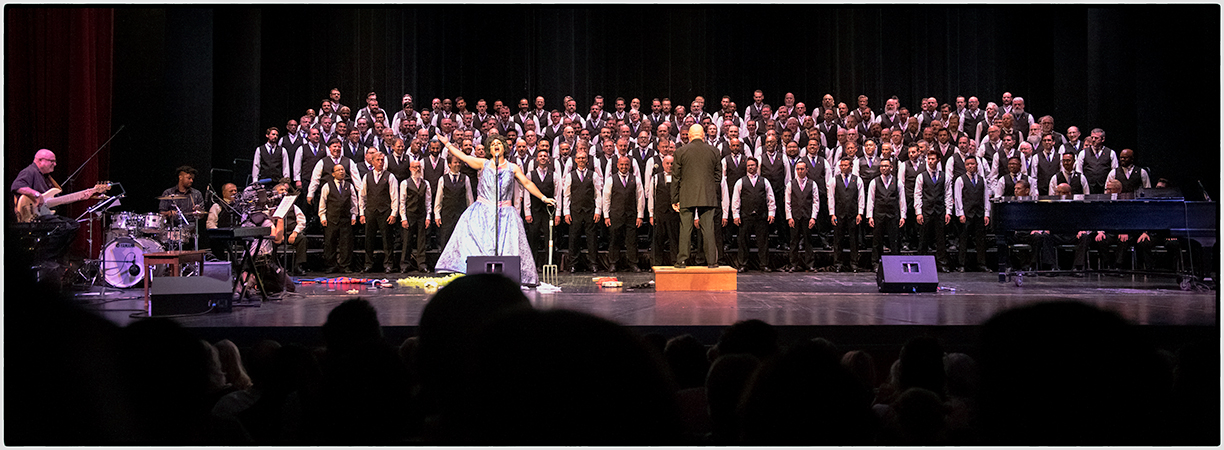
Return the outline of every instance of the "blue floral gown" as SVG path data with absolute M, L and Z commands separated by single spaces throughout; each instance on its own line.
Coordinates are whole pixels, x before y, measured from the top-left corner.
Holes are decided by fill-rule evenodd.
M 490 199 L 494 198 L 494 161 L 486 160 L 482 169 L 478 174 L 479 178 L 477 199 L 465 211 L 459 219 L 449 241 L 440 256 L 435 268 L 439 272 L 451 272 L 466 273 L 468 256 L 494 256 L 494 231 L 495 227 L 494 206 Z M 523 284 L 538 285 L 538 277 L 532 252 L 528 243 L 522 220 L 512 204 L 513 194 L 519 187 L 510 163 L 496 171 L 498 184 L 500 188 L 500 206 L 496 208 L 499 219 L 500 234 L 497 245 L 502 256 L 521 256 L 520 272 Z

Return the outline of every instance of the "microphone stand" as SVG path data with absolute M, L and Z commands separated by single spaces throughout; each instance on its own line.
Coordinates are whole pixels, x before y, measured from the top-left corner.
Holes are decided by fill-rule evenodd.
M 105 148 L 114 137 L 125 128 L 126 125 L 121 125 L 119 129 L 106 141 L 88 158 L 68 177 L 62 185 L 66 190 L 72 180 L 85 166 L 92 159 L 104 148 Z

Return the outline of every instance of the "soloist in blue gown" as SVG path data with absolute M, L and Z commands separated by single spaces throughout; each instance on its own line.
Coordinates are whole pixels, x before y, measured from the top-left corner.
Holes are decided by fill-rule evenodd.
M 466 273 L 468 256 L 494 256 L 495 207 L 491 200 L 494 196 L 494 160 L 486 160 L 478 175 L 479 179 L 477 199 L 468 207 L 458 220 L 450 239 L 440 256 L 434 268 L 439 272 L 451 272 Z M 500 235 L 497 244 L 500 256 L 521 256 L 520 272 L 523 284 L 539 284 L 533 256 L 528 243 L 522 220 L 512 204 L 514 190 L 519 187 L 510 164 L 496 171 L 497 186 L 500 186 L 500 200 L 496 212 L 499 216 Z

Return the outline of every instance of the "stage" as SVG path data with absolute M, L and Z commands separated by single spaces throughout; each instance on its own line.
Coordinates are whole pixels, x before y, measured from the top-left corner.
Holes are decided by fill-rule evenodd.
M 867 347 L 898 345 L 914 335 L 925 333 L 946 337 L 949 341 L 974 340 L 978 327 L 998 311 L 1045 300 L 1070 299 L 1113 311 L 1132 323 L 1142 326 L 1160 342 L 1160 335 L 1217 334 L 1217 292 L 1181 291 L 1174 277 L 1128 275 L 1120 277 L 1089 274 L 1084 278 L 1027 276 L 1022 286 L 999 282 L 995 273 L 941 273 L 938 293 L 879 294 L 874 273 L 747 273 L 739 274 L 737 292 L 656 292 L 651 288 L 634 288 L 653 279 L 652 273 L 615 273 L 624 283 L 624 288 L 600 288 L 591 283 L 591 274 L 561 274 L 560 293 L 524 292 L 536 308 L 578 310 L 614 321 L 644 333 L 656 332 L 669 336 L 688 333 L 711 345 L 723 327 L 742 320 L 758 319 L 782 328 L 782 334 L 834 336 L 837 343 Z M 397 340 L 413 335 L 429 295 L 419 288 L 376 288 L 366 285 L 297 285 L 297 292 L 254 306 L 235 306 L 231 313 L 212 313 L 172 318 L 209 340 L 228 338 L 243 345 L 265 338 L 315 344 L 322 342 L 318 332 L 331 309 L 348 298 L 361 297 L 374 304 L 388 339 Z M 142 289 L 111 290 L 105 295 L 77 295 L 78 303 L 122 326 L 143 316 Z M 389 280 L 402 277 L 388 274 Z

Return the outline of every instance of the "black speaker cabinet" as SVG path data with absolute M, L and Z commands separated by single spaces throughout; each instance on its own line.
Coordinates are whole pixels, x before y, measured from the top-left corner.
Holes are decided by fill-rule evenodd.
M 492 273 L 500 274 L 507 277 L 517 284 L 521 284 L 522 281 L 520 267 L 521 258 L 518 256 L 472 256 L 467 258 L 467 274 Z
M 150 289 L 149 316 L 156 316 L 205 313 L 214 305 L 222 309 L 228 307 L 233 292 L 232 283 L 208 277 L 194 276 L 190 277 L 156 277 L 151 280 Z
M 894 293 L 935 292 L 938 287 L 938 273 L 934 255 L 883 255 L 877 274 L 877 283 L 880 292 Z

